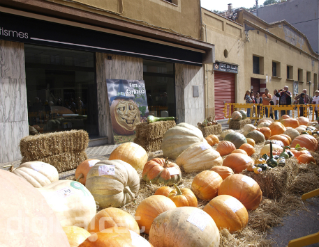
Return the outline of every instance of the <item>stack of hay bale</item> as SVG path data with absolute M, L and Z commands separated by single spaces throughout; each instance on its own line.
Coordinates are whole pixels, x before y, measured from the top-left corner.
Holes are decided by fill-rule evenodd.
M 136 126 L 136 137 L 133 141 L 138 144 L 144 148 L 147 152 L 151 152 L 156 151 L 161 149 L 161 145 L 163 137 L 167 130 L 175 126 L 177 126 L 176 125 L 175 121 L 158 121 L 160 122 L 150 123 L 141 123 Z
M 73 130 L 69 131 L 57 132 L 51 133 L 24 137 L 20 142 L 20 149 L 23 159 L 22 157 L 21 163 L 29 161 L 42 161 L 50 164 L 56 168 L 58 172 L 62 172 L 74 169 L 83 161 L 87 159 L 87 155 L 85 151 L 88 145 L 89 139 L 88 133 L 83 130 Z
M 222 125 L 220 124 L 215 124 L 217 125 L 206 126 L 208 127 L 198 126 L 198 127 L 202 132 L 204 137 L 206 137 L 210 135 L 217 135 L 222 133 Z

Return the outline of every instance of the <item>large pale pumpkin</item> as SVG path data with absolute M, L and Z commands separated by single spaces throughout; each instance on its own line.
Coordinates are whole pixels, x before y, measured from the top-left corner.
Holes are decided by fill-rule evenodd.
M 247 210 L 243 204 L 237 199 L 231 196 L 227 195 L 219 195 L 213 199 L 205 206 L 203 210 L 210 215 L 216 224 L 219 229 L 224 229 L 222 228 L 228 229 L 231 233 L 237 231 L 241 231 L 247 225 L 248 221 L 248 214 Z
M 213 146 L 219 143 L 219 138 L 215 135 L 210 135 L 205 138 L 208 144 L 212 146 Z
M 213 219 L 205 212 L 199 208 L 191 207 L 178 207 L 178 208 L 167 211 L 159 215 L 154 221 L 151 228 L 149 236 L 149 242 L 157 247 L 166 247 L 170 246 L 179 247 L 193 246 L 200 247 L 219 247 L 220 243 L 220 238 L 219 231 Z
M 300 125 L 303 125 L 308 126 L 308 125 L 310 121 L 308 118 L 304 117 L 298 117 L 297 119 Z
M 226 135 L 224 139 L 225 141 L 229 141 L 233 143 L 237 149 L 243 144 L 248 142 L 247 141 L 244 135 L 240 133 L 236 132 L 233 133 L 230 133 Z
M 241 145 L 240 148 L 241 149 L 245 151 L 246 151 L 247 155 L 250 156 L 255 153 L 255 148 L 251 145 L 247 143 L 245 143 Z
M 285 126 L 282 123 L 278 122 L 273 122 L 270 126 L 269 124 L 270 131 L 271 129 L 271 134 L 272 136 L 275 135 L 283 134 L 286 130 Z
M 97 213 L 91 221 L 87 228 L 87 230 L 91 233 L 99 232 L 112 227 L 124 227 L 133 231 L 137 233 L 137 234 L 141 234 L 140 233 L 139 227 L 136 221 L 132 215 L 120 209 L 111 207 L 102 210 Z
M 211 170 L 217 173 L 221 176 L 223 180 L 229 176 L 233 175 L 234 173 L 232 169 L 228 167 L 224 166 L 215 166 L 210 169 Z
M 88 173 L 92 166 L 94 166 L 97 162 L 101 161 L 97 159 L 88 159 L 80 163 L 76 169 L 75 174 L 75 178 L 76 180 L 84 185 L 85 185 L 86 181 L 86 178 Z
M 120 135 L 133 135 L 136 128 L 136 125 L 140 123 L 140 113 L 139 109 L 137 105 L 133 100 L 124 99 L 118 98 L 120 99 L 114 99 L 110 107 L 110 112 L 112 123 L 112 127 L 114 132 Z
M 39 161 L 29 161 L 31 162 L 26 162 L 22 164 L 17 168 L 12 167 L 11 166 L 10 171 L 29 182 L 33 187 L 38 188 L 48 185 L 51 183 L 59 180 L 59 175 L 57 169 L 53 166 L 47 163 L 46 163 Z
M 198 128 L 186 123 L 181 123 L 170 129 L 164 134 L 161 146 L 161 148 L 163 152 L 164 157 L 167 157 L 175 160 L 180 154 L 190 146 L 195 143 L 197 143 L 206 142 L 201 131 Z
M 228 141 L 221 141 L 217 146 L 216 151 L 220 153 L 221 156 L 227 155 L 234 151 L 235 149 L 236 151 L 236 148 L 234 144 Z
M 244 154 L 234 153 L 232 153 L 225 158 L 223 162 L 223 166 L 226 166 L 231 168 L 234 172 L 235 173 L 240 173 L 244 170 L 248 168 L 250 166 L 254 164 L 254 160 L 250 157 Z
M 259 205 L 262 199 L 262 192 L 257 182 L 253 179 L 247 176 L 240 174 L 236 174 L 231 176 L 230 176 L 224 180 L 219 188 L 218 193 L 218 195 L 228 195 L 232 196 L 236 198 L 245 206 L 247 210 L 255 210 Z
M 77 247 L 87 239 L 87 238 L 92 235 L 86 230 L 80 227 L 74 226 L 64 226 L 63 229 L 68 239 L 70 246 L 71 247 Z
M 135 217 L 141 230 L 141 232 L 146 232 L 144 233 L 149 234 L 150 229 L 153 222 L 156 217 L 166 211 L 176 208 L 176 206 L 172 200 L 164 196 L 160 195 L 153 195 L 143 200 L 138 206 L 136 210 Z
M 109 228 L 97 233 L 94 233 L 82 243 L 79 247 L 154 247 L 147 240 L 139 235 L 133 231 L 123 227 L 111 227 L 113 228 Z
M 195 195 L 199 198 L 203 200 L 210 200 L 216 196 L 217 196 L 218 190 L 219 187 L 223 180 L 221 176 L 217 173 L 213 171 L 205 170 L 207 171 L 203 171 L 195 176 L 192 183 L 191 188 Z
M 98 204 L 100 208 L 113 207 L 121 207 L 130 202 L 134 199 L 139 189 L 140 184 L 140 180 L 137 172 L 132 166 L 125 162 L 120 160 L 106 160 L 99 162 L 94 166 L 90 170 L 87 176 L 86 186 L 91 193 Z
M 110 155 L 109 160 L 121 160 L 129 164 L 137 170 L 143 170 L 144 166 L 148 159 L 148 157 L 147 153 L 144 148 L 137 144 L 132 142 L 128 142 L 122 144 L 115 149 Z
M 56 214 L 60 222 L 61 226 L 76 226 L 86 228 L 90 221 L 96 213 L 96 204 L 94 199 L 90 192 L 80 183 L 75 181 L 67 180 L 61 180 L 52 183 L 44 187 L 38 189 L 44 197 L 50 206 Z
M 264 136 L 267 141 L 269 139 L 271 135 L 271 131 L 270 128 L 266 127 L 261 127 L 263 128 L 257 128 L 257 131 L 261 132 Z
M 316 151 L 318 146 L 318 142 L 316 138 L 311 135 L 305 134 L 304 134 L 295 138 L 292 142 L 290 146 L 293 148 L 295 148 L 298 143 L 301 147 L 304 147 L 309 150 L 312 151 Z
M 189 173 L 193 172 L 197 172 L 209 169 L 217 165 L 221 165 L 223 161 L 221 156 L 220 156 L 219 152 L 215 151 L 209 144 L 205 143 L 195 143 L 189 147 L 178 156 L 176 160 L 176 164 L 183 168 L 185 172 Z
M 0 189 L 1 199 L 0 208 L 1 212 L 0 237 L 1 246 L 6 247 L 13 246 L 28 246 L 33 247 L 37 246 L 54 247 L 68 247 L 69 245 L 68 240 L 55 213 L 50 207 L 40 192 L 24 179 L 0 168 Z
M 247 134 L 247 138 L 250 138 L 254 140 L 256 144 L 257 143 L 265 142 L 265 138 L 264 134 L 259 131 L 255 130 L 251 131 L 251 132 Z
M 281 120 L 281 122 L 285 127 L 289 127 L 296 128 L 300 125 L 298 120 L 293 118 L 289 118 Z
M 249 132 L 250 132 L 257 129 L 256 128 L 254 125 L 250 124 L 246 124 L 243 128 L 243 133 L 245 137 Z
M 181 171 L 178 165 L 172 162 L 168 161 L 168 159 L 158 158 L 154 158 L 146 163 L 144 167 L 142 175 L 142 179 L 147 182 L 151 182 L 153 184 L 159 184 L 170 185 L 177 184 L 181 181 L 182 177 Z

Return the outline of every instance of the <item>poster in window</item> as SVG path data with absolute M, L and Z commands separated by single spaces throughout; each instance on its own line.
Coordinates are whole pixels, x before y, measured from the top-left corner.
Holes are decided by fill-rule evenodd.
M 106 79 L 107 86 L 109 103 L 110 107 L 110 111 L 112 126 L 114 137 L 114 143 L 117 144 L 127 142 L 133 142 L 135 136 L 135 132 L 137 124 L 147 121 L 147 117 L 149 113 L 146 94 L 145 85 L 144 80 L 132 80 L 110 79 Z
M 299 87 L 298 81 L 294 81 L 293 84 L 293 91 L 294 95 L 298 95 L 298 89 L 299 91 L 298 85 Z

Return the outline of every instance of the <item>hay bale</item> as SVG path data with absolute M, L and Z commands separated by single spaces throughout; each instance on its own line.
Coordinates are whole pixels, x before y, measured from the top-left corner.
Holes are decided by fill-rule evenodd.
M 160 138 L 152 140 L 147 140 L 139 138 L 135 138 L 133 142 L 141 146 L 148 152 L 153 152 L 161 149 L 161 147 L 162 139 L 164 138 Z
M 136 126 L 136 138 L 141 139 L 150 140 L 154 140 L 163 137 L 167 130 L 175 126 L 177 126 L 176 125 L 175 121 L 158 121 L 160 122 L 150 123 L 151 124 L 145 123 L 141 123 Z
M 294 158 L 290 158 L 292 159 L 287 160 L 285 167 L 277 167 L 270 170 L 263 171 L 261 174 L 256 174 L 252 172 L 246 170 L 241 173 L 248 176 L 254 179 L 259 185 L 263 193 L 263 195 L 271 199 L 277 199 L 281 198 L 283 194 L 287 191 L 288 188 L 299 172 L 299 166 L 297 160 Z
M 50 156 L 54 155 L 58 155 L 63 153 L 74 152 L 79 152 L 83 151 L 88 147 L 89 137 L 87 132 L 83 130 L 72 130 L 70 131 L 64 131 L 25 137 L 21 139 L 20 144 L 20 150 L 23 157 L 30 161 L 37 160 Z
M 235 120 L 231 119 L 229 123 L 229 129 L 233 129 L 237 130 L 241 129 L 247 124 L 251 124 L 251 120 L 248 118 L 247 118 L 243 120 Z
M 288 189 L 289 193 L 290 193 L 298 195 L 302 195 L 311 191 L 319 188 L 319 180 L 315 173 L 304 173 L 303 174 L 299 174 L 293 181 L 291 185 L 290 185 Z
M 206 137 L 210 135 L 217 135 L 222 133 L 222 125 L 220 124 L 216 124 L 218 125 L 214 125 L 205 127 L 198 127 L 202 132 L 204 137 Z
M 57 169 L 59 173 L 71 170 L 76 169 L 79 164 L 85 160 L 88 159 L 87 155 L 85 151 L 80 151 L 82 152 L 74 152 L 64 153 L 56 155 L 46 157 L 36 160 L 29 160 L 25 157 L 21 160 L 21 164 L 28 161 L 40 161 L 51 164 L 53 166 Z

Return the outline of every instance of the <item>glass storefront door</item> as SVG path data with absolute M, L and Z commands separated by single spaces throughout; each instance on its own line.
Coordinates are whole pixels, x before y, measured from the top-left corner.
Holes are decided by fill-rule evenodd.
M 29 45 L 25 44 L 26 85 L 27 87 L 28 115 L 29 125 L 37 129 L 39 133 L 44 133 L 75 129 L 82 129 L 88 131 L 90 137 L 98 136 L 97 88 L 95 76 L 95 53 L 42 46 Z

